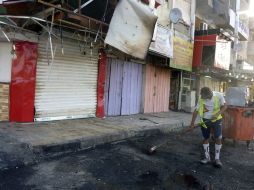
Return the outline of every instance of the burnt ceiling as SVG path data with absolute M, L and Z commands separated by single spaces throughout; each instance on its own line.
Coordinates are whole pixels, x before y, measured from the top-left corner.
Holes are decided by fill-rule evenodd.
M 87 30 L 95 32 L 95 33 L 99 31 L 102 33 L 106 33 L 116 5 L 119 0 L 74 0 L 76 1 L 70 0 L 5 0 L 0 6 L 0 17 L 0 23 L 10 26 L 9 22 L 12 22 L 12 24 L 25 29 L 32 30 L 36 32 L 40 32 L 43 30 L 43 26 L 46 27 L 52 24 L 56 27 L 59 26 L 74 30 Z M 11 15 L 11 17 L 8 17 L 8 22 L 6 22 L 6 18 L 2 15 Z M 24 18 L 24 16 L 33 17 L 31 18 Z M 79 7 L 83 7 L 80 10 Z
M 16 0 L 6 0 L 2 2 L 2 7 L 5 7 L 7 11 L 7 14 L 12 15 L 32 16 L 39 12 L 40 12 L 46 9 L 52 5 L 60 6 L 61 7 L 67 10 L 72 11 L 73 11 L 79 8 L 79 0 L 74 1 L 72 0 L 53 0 L 49 1 L 23 0 L 18 1 Z M 109 23 L 113 14 L 114 9 L 118 1 L 119 0 L 80 0 L 80 5 L 85 5 L 83 4 L 87 5 L 81 9 L 80 14 L 108 23 Z M 48 5 L 40 3 L 43 2 L 48 3 Z

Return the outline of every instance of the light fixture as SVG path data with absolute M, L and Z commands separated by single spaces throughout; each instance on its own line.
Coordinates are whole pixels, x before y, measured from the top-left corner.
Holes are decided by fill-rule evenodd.
M 247 80 L 248 79 L 246 75 L 244 79 Z
M 236 78 L 239 78 L 239 75 L 236 75 Z
M 228 82 L 232 82 L 230 78 L 228 81 Z
M 246 76 L 243 75 L 240 77 L 244 78 Z
M 16 52 L 16 48 L 15 44 L 12 45 L 11 54 L 13 55 L 13 59 L 16 59 L 17 57 Z
M 211 76 L 207 75 L 203 77 L 207 78 L 213 78 Z
M 233 74 L 229 73 L 229 77 L 230 76 Z
M 252 83 L 254 81 L 253 77 L 251 80 Z

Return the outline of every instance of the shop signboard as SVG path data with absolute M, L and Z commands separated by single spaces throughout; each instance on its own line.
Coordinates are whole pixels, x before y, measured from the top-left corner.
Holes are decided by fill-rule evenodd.
M 230 63 L 231 47 L 231 42 L 224 40 L 217 40 L 216 44 L 215 57 L 215 61 L 214 65 L 215 67 L 227 70 L 229 70 Z
M 190 42 L 183 39 L 179 37 L 175 36 L 173 39 L 173 47 L 174 47 L 173 51 L 174 57 L 172 61 L 171 59 L 170 66 L 171 67 L 188 71 L 192 71 L 192 67 L 193 49 L 193 44 Z
M 173 57 L 173 50 L 172 39 L 172 35 L 171 30 L 161 25 L 157 24 L 157 27 L 155 27 L 155 31 L 156 30 L 154 34 L 155 36 L 155 41 L 152 41 L 149 48 L 150 51 L 160 54 L 166 57 L 171 58 Z
M 248 25 L 241 20 L 239 20 L 238 29 L 238 31 L 247 41 L 249 37 L 249 30 Z M 231 9 L 229 10 L 230 20 L 229 25 L 233 28 L 235 28 L 235 20 L 236 16 L 234 11 Z

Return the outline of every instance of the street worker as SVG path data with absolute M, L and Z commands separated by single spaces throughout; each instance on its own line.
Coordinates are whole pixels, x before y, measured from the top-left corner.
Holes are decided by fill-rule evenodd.
M 193 114 L 190 128 L 192 129 L 194 128 L 194 124 L 197 117 L 199 114 L 200 120 L 200 124 L 203 137 L 203 146 L 205 154 L 205 158 L 201 160 L 201 163 L 206 164 L 211 162 L 211 160 L 209 150 L 209 143 L 211 128 L 214 132 L 215 133 L 213 135 L 215 139 L 215 156 L 214 165 L 217 167 L 222 167 L 222 164 L 220 160 L 220 152 L 222 145 L 222 115 L 221 115 L 226 109 L 227 108 L 224 97 L 220 94 L 213 92 L 207 87 L 203 87 L 200 93 L 201 97 L 198 102 L 196 106 L 196 108 Z

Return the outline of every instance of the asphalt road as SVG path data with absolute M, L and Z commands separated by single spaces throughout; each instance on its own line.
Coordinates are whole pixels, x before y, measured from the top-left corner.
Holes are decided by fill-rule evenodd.
M 221 158 L 224 165 L 222 169 L 216 168 L 211 164 L 203 165 L 198 162 L 202 155 L 201 137 L 199 131 L 196 131 L 191 133 L 187 133 L 182 136 L 175 134 L 146 137 L 137 138 L 105 145 L 81 152 L 48 160 L 36 165 L 28 166 L 0 171 L 0 189 L 22 190 L 23 189 L 43 189 L 47 190 L 56 189 L 63 190 L 68 189 L 101 190 L 116 190 L 120 189 L 127 190 L 181 190 L 192 189 L 249 190 L 254 189 L 254 151 L 246 148 L 245 143 L 240 143 L 234 148 L 232 141 L 226 141 L 223 146 Z M 151 145 L 160 143 L 168 139 L 168 143 L 160 148 L 152 155 L 147 154 L 147 150 Z M 210 150 L 214 150 L 213 145 Z

